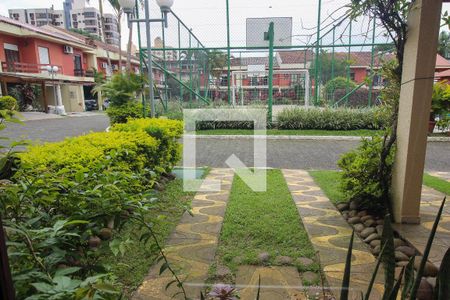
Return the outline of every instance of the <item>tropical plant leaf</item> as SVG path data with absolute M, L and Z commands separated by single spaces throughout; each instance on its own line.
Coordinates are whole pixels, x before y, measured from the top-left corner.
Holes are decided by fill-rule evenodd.
M 372 275 L 372 277 L 369 283 L 369 285 L 366 294 L 364 298 L 365 300 L 369 300 L 371 293 L 379 268 L 381 264 L 382 259 L 381 259 L 383 255 L 386 248 L 386 244 L 384 244 L 377 259 L 377 260 L 374 271 Z
M 394 288 L 395 278 L 395 267 L 396 263 L 395 258 L 394 235 L 390 219 L 390 215 L 388 213 L 384 219 L 384 223 L 382 237 L 381 241 L 385 248 L 384 254 L 382 257 L 383 266 L 385 271 L 385 291 L 383 299 L 387 299 L 391 293 L 392 289 Z
M 259 274 L 258 282 L 258 286 L 256 300 L 259 300 L 260 298 L 261 282 L 261 277 Z
M 355 233 L 353 229 L 352 233 L 347 254 L 346 261 L 343 278 L 341 290 L 341 294 L 340 299 L 343 300 L 348 300 L 349 292 L 350 277 L 351 269 L 352 252 L 353 248 L 353 242 Z
M 404 277 L 405 277 L 404 286 L 402 292 L 401 298 L 402 300 L 406 300 L 408 295 L 411 290 L 412 286 L 414 282 L 414 266 L 415 256 L 412 256 L 409 261 L 406 267 Z
M 390 294 L 387 299 L 390 300 L 396 300 L 399 292 L 403 276 L 403 275 L 405 268 L 403 267 L 398 280 L 396 282 Z
M 434 292 L 435 298 L 437 300 L 443 300 L 450 299 L 450 247 L 446 252 L 441 263 L 440 269 L 438 275 L 436 282 L 436 287 Z
M 419 269 L 417 271 L 417 276 L 414 284 L 411 291 L 410 299 L 416 299 L 417 292 L 422 278 L 426 262 L 427 262 L 430 251 L 437 229 L 443 210 L 446 201 L 446 197 L 445 196 L 438 212 L 428 239 L 426 247 L 424 251 L 422 261 L 421 261 Z

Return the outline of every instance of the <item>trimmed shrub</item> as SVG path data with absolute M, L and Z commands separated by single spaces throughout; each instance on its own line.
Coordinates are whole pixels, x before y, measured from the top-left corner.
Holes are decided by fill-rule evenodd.
M 136 101 L 132 101 L 125 104 L 118 106 L 111 106 L 105 111 L 110 119 L 111 124 L 126 123 L 129 119 L 133 119 L 142 117 L 143 113 L 143 108 L 142 104 Z
M 312 108 L 308 109 L 302 108 L 286 108 L 277 115 L 278 129 L 301 129 L 332 130 L 353 130 L 364 129 L 377 130 L 385 127 L 385 119 L 378 108 L 364 109 L 351 109 L 341 108 L 337 109 L 327 108 Z
M 161 119 L 137 119 L 133 120 L 129 120 L 126 124 L 117 124 L 112 127 L 112 132 L 143 133 L 152 137 L 159 141 L 158 148 L 158 154 L 155 171 L 162 173 L 168 173 L 176 164 L 181 158 L 181 147 L 179 140 L 183 134 L 183 122 L 177 120 Z
M 342 174 L 341 187 L 346 200 L 357 200 L 363 208 L 380 211 L 385 207 L 385 199 L 382 199 L 383 192 L 378 177 L 378 169 L 380 162 L 380 157 L 383 141 L 383 136 L 375 136 L 370 139 L 363 139 L 361 144 L 358 148 L 343 155 L 338 162 L 338 166 L 342 169 Z M 390 174 L 394 161 L 395 148 L 392 148 L 387 159 L 388 173 Z
M 332 79 L 327 82 L 324 87 L 324 93 L 325 93 L 324 97 L 327 99 L 328 97 L 333 95 L 336 90 L 343 89 L 347 89 L 347 87 L 351 90 L 355 88 L 356 88 L 357 84 L 353 81 L 341 76 Z
M 14 97 L 10 96 L 4 96 L 0 97 L 0 110 L 17 110 L 18 106 L 17 101 Z

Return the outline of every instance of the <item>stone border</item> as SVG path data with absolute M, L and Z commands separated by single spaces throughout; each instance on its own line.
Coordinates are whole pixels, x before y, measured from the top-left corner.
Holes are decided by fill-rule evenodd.
M 188 138 L 207 139 L 230 140 L 236 140 L 240 139 L 249 140 L 257 139 L 278 140 L 317 140 L 340 141 L 359 141 L 363 138 L 368 138 L 370 137 L 356 136 L 313 136 L 291 135 L 266 135 L 268 136 L 260 135 L 198 135 L 186 134 L 185 137 Z M 450 137 L 428 137 L 428 142 L 450 142 Z

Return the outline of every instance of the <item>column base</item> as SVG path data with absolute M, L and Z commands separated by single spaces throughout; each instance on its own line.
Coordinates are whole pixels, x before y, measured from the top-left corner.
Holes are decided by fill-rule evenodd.
M 63 105 L 59 106 L 55 106 L 49 105 L 48 108 L 48 113 L 51 114 L 55 114 L 63 116 L 66 116 L 67 114 Z
M 408 216 L 402 216 L 400 222 L 400 224 L 420 224 L 421 219 L 420 217 Z

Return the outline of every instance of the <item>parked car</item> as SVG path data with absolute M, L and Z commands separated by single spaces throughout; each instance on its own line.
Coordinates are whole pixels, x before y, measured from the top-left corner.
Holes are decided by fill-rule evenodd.
M 86 111 L 91 111 L 98 110 L 98 104 L 96 99 L 86 99 L 85 102 L 85 107 Z

